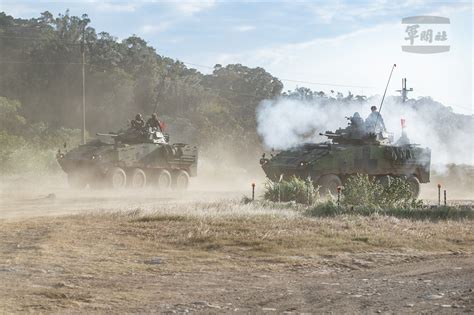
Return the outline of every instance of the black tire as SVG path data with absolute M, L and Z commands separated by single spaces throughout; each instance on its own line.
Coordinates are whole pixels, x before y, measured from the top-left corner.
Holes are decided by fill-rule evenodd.
M 159 170 L 156 175 L 155 183 L 159 190 L 160 189 L 168 189 L 171 187 L 172 181 L 172 177 L 169 171 L 165 170 Z
M 180 171 L 176 171 L 173 175 L 173 180 L 172 185 L 173 189 L 179 190 L 182 191 L 187 189 L 189 185 L 189 175 L 186 171 L 182 170 L 178 170 Z
M 127 177 L 125 172 L 122 168 L 116 167 L 112 167 L 114 168 L 109 169 L 106 176 L 106 181 L 109 187 L 115 189 L 120 189 L 125 187 L 127 183 Z
M 74 173 L 69 173 L 67 176 L 69 186 L 74 189 L 85 189 L 88 183 L 87 184 L 87 180 L 85 176 L 79 172 L 72 172 Z
M 420 193 L 420 183 L 417 177 L 412 175 L 413 176 L 409 176 L 406 180 L 408 184 L 409 184 L 413 199 L 417 199 L 419 197 Z
M 142 169 L 138 168 L 134 168 L 131 173 L 128 181 L 131 188 L 137 189 L 141 189 L 145 187 L 147 182 L 147 178 L 145 173 Z
M 336 175 L 332 174 L 327 174 L 329 175 L 323 175 L 318 181 L 318 185 L 320 186 L 320 190 L 319 190 L 321 195 L 324 196 L 329 195 L 327 194 L 337 195 L 337 187 L 342 186 L 342 182 L 340 178 Z

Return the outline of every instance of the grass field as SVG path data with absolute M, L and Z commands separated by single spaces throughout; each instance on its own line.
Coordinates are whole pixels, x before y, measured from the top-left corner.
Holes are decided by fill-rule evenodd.
M 166 205 L 152 211 L 139 210 L 101 213 L 93 212 L 69 216 L 36 218 L 0 221 L 0 309 L 6 312 L 25 311 L 133 311 L 183 311 L 188 310 L 215 311 L 214 304 L 227 310 L 226 303 L 233 304 L 227 309 L 262 310 L 261 300 L 265 295 L 256 288 L 260 275 L 274 279 L 288 273 L 295 275 L 283 281 L 290 281 L 315 272 L 328 274 L 392 266 L 443 257 L 467 257 L 472 260 L 474 237 L 471 219 L 441 220 L 407 219 L 376 214 L 356 215 L 345 213 L 333 216 L 311 217 L 304 206 L 260 202 L 244 204 L 238 201 L 224 200 L 216 202 L 197 202 Z M 311 310 L 311 304 L 305 302 L 296 311 Z M 266 289 L 272 292 L 282 285 L 278 282 Z M 285 310 L 277 302 L 276 310 Z M 192 305 L 203 300 L 208 304 Z M 461 306 L 470 307 L 469 301 Z M 253 284 L 246 289 L 246 282 Z

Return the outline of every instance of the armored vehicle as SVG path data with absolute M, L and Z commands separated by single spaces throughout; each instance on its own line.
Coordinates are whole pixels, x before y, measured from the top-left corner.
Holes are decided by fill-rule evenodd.
M 136 188 L 143 188 L 148 185 L 153 185 L 163 189 L 171 187 L 178 189 L 187 189 L 189 178 L 197 175 L 197 166 L 198 154 L 197 147 L 181 143 L 169 144 L 169 136 L 156 129 L 140 130 L 132 128 L 117 133 L 97 134 L 99 138 L 66 152 L 57 151 L 57 159 L 61 167 L 67 174 L 70 186 L 76 188 L 84 188 L 88 185 L 92 188 L 108 187 L 117 189 L 125 187 Z
M 268 178 L 275 182 L 293 175 L 305 179 L 309 177 L 315 184 L 320 186 L 320 192 L 336 194 L 338 186 L 342 186 L 348 177 L 355 174 L 368 174 L 371 178 L 375 178 L 383 184 L 388 184 L 391 177 L 399 177 L 404 179 L 409 183 L 413 198 L 417 198 L 420 191 L 420 183 L 427 183 L 430 179 L 430 169 L 431 151 L 427 148 L 423 148 L 418 145 L 410 144 L 407 137 L 403 132 L 401 138 L 394 144 L 392 136 L 384 132 L 375 133 L 366 132 L 354 117 L 350 117 L 349 126 L 345 129 L 340 128 L 334 132 L 328 131 L 319 135 L 326 136 L 330 141 L 319 143 L 307 143 L 291 149 L 282 151 L 266 159 L 265 153 L 259 161 Z

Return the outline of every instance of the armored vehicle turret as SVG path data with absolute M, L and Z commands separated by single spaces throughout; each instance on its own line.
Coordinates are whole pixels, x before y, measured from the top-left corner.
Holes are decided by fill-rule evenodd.
M 320 186 L 323 193 L 329 192 L 335 195 L 338 186 L 342 186 L 349 176 L 357 174 L 366 174 L 386 184 L 390 177 L 399 177 L 405 179 L 409 184 L 414 198 L 419 197 L 420 183 L 427 183 L 430 179 L 430 167 L 431 153 L 430 149 L 421 147 L 415 144 L 410 144 L 405 135 L 397 143 L 393 144 L 393 136 L 384 131 L 376 133 L 367 130 L 362 120 L 355 116 L 347 118 L 351 121 L 346 128 L 340 128 L 333 132 L 329 131 L 319 134 L 327 137 L 329 141 L 318 143 L 307 143 L 281 152 L 266 159 L 265 153 L 259 161 L 268 178 L 274 181 L 294 176 L 305 179 L 309 177 L 315 184 Z
M 154 128 L 147 129 L 137 129 L 132 128 L 115 133 L 98 134 L 99 138 L 66 152 L 58 151 L 57 156 L 58 163 L 67 174 L 70 186 L 77 188 L 84 188 L 88 185 L 93 188 L 105 187 L 116 188 L 130 187 L 135 188 L 143 188 L 148 185 L 153 185 L 163 189 L 171 187 L 178 189 L 186 189 L 189 183 L 189 177 L 197 176 L 197 169 L 198 151 L 196 146 L 180 143 L 169 144 L 169 136 Z

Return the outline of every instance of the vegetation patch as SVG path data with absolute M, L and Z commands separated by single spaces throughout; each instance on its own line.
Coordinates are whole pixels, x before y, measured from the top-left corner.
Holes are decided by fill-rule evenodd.
M 471 206 L 467 207 L 453 206 L 431 207 L 383 207 L 359 205 L 355 206 L 343 205 L 338 205 L 332 201 L 327 201 L 308 209 L 305 214 L 312 217 L 330 217 L 346 215 L 351 215 L 370 216 L 374 215 L 389 216 L 400 218 L 415 220 L 429 220 L 433 221 L 444 220 L 474 220 L 474 210 Z
M 314 186 L 311 180 L 303 180 L 295 176 L 293 176 L 288 180 L 277 182 L 273 182 L 269 180 L 265 183 L 264 199 L 276 202 L 286 202 L 293 201 L 297 203 L 306 204 L 313 204 L 319 197 L 318 188 Z

